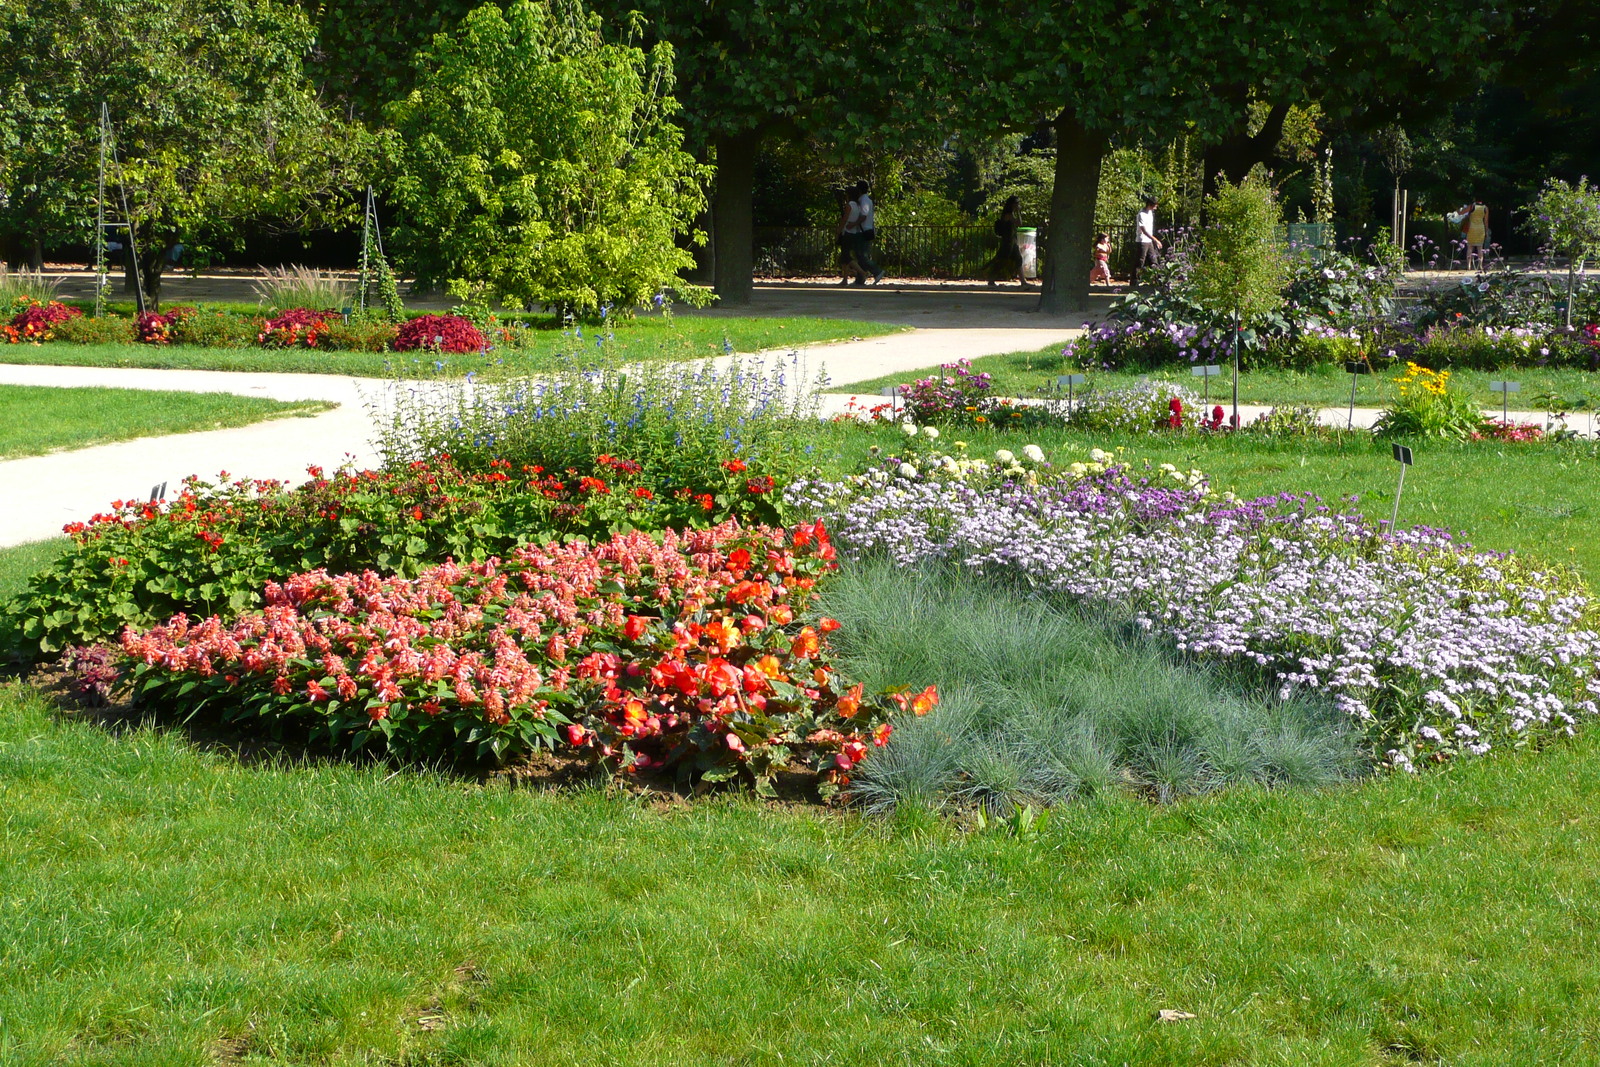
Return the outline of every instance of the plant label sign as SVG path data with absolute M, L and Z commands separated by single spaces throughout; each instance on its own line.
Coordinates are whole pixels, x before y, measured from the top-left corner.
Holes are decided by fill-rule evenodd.
M 1393 447 L 1393 458 L 1400 464 L 1399 471 L 1399 479 L 1389 527 L 1391 532 L 1396 528 L 1401 497 L 1403 493 L 1406 468 L 1413 464 L 1413 456 L 1411 448 L 1397 443 Z
M 1203 392 L 1205 401 L 1209 404 L 1209 378 L 1220 375 L 1222 368 L 1218 365 L 1202 365 L 1191 368 L 1191 375 L 1202 378 L 1204 386 Z
M 1371 374 L 1371 365 L 1364 360 L 1353 360 L 1345 362 L 1345 372 L 1353 375 L 1366 374 Z
M 1520 382 L 1512 381 L 1490 381 L 1490 391 L 1500 392 L 1502 396 L 1502 422 L 1509 422 L 1508 412 L 1509 393 L 1519 392 L 1521 388 Z
M 1068 410 L 1070 415 L 1074 405 L 1074 387 L 1086 381 L 1086 376 L 1080 373 L 1076 374 L 1061 375 L 1056 378 L 1056 386 L 1058 392 L 1064 385 L 1068 392 Z

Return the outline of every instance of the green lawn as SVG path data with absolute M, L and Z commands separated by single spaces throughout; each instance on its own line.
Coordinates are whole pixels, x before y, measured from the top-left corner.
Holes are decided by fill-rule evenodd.
M 1503 371 L 1456 371 L 1454 379 L 1472 392 L 1485 409 L 1499 408 L 1502 397 L 1488 388 L 1491 381 L 1508 379 L 1521 383 L 1521 394 L 1513 394 L 1510 408 L 1534 411 L 1546 410 L 1540 394 L 1552 393 L 1570 400 L 1569 410 L 1588 412 L 1600 406 L 1600 374 L 1570 369 L 1527 368 Z M 1328 365 L 1308 371 L 1258 370 L 1240 375 L 1240 401 L 1251 404 L 1307 404 L 1325 407 L 1342 407 L 1349 404 L 1352 380 L 1340 366 Z M 1076 361 L 1063 359 L 1059 345 L 1033 351 L 983 357 L 972 362 L 973 370 L 992 374 L 996 395 L 1025 396 L 1042 386 L 1053 387 L 1057 375 L 1082 372 Z M 1184 367 L 1142 372 L 1096 372 L 1090 376 L 1089 387 L 1112 388 L 1128 385 L 1144 378 L 1177 381 L 1200 393 L 1205 384 Z M 1357 406 L 1386 407 L 1396 396 L 1391 374 L 1362 377 L 1358 383 Z M 870 397 L 883 388 L 940 373 L 938 365 L 857 383 L 833 391 Z M 1231 373 L 1225 366 L 1223 375 L 1209 380 L 1213 399 L 1231 397 Z M 1588 431 L 1587 415 L 1573 419 L 1572 428 Z M 1576 403 L 1583 396 L 1592 398 L 1586 406 Z
M 199 393 L 91 387 L 55 387 L 0 385 L 0 460 L 129 439 L 242 426 L 276 417 L 313 415 L 337 406 L 323 401 L 282 402 L 220 393 Z
M 802 317 L 679 317 L 643 316 L 605 328 L 531 330 L 532 339 L 523 350 L 492 350 L 485 356 L 438 356 L 403 353 L 328 352 L 304 350 L 272 350 L 256 347 L 230 349 L 189 346 L 44 344 L 0 346 L 0 362 L 37 364 L 345 374 L 372 377 L 406 374 L 520 373 L 548 368 L 573 355 L 583 357 L 603 346 L 612 358 L 627 360 L 688 359 L 723 355 L 726 343 L 733 351 L 751 352 L 898 332 L 906 327 L 874 322 Z
M 657 804 L 591 787 L 555 792 L 350 762 L 242 759 L 226 747 L 195 745 L 178 728 L 115 729 L 51 710 L 25 686 L 0 684 L 0 1064 L 136 1065 L 896 1064 L 1393 1065 L 1420 1063 L 1470 1067 L 1587 1062 L 1600 1038 L 1600 814 L 1600 737 L 1592 730 L 1569 743 L 1319 791 L 1236 789 L 1163 807 L 1117 795 L 1059 807 L 1036 835 L 976 832 L 911 809 L 888 820 L 725 797 Z M 1600 549 L 1590 545 L 1597 457 L 1593 446 L 1418 446 L 1401 520 L 1465 529 L 1476 544 L 1571 560 L 1600 580 Z M 1058 458 L 1096 445 L 1206 469 L 1218 485 L 1250 494 L 1291 490 L 1363 494 L 1362 505 L 1387 518 L 1396 470 L 1385 445 L 1218 437 L 1101 439 L 946 432 L 980 450 L 1036 441 Z M 818 458 L 836 471 L 900 435 L 821 427 Z M 0 552 L 0 592 L 60 547 L 59 541 Z M 1196 1019 L 1161 1024 L 1160 1009 L 1190 1011 Z
M 175 732 L 116 732 L 56 715 L 14 686 L 0 692 L 0 1061 L 19 1065 L 404 1064 L 1251 1064 L 1561 1064 L 1585 1062 L 1600 1036 L 1600 821 L 1590 800 L 1600 785 L 1600 738 L 1321 792 L 1238 791 L 1164 807 L 1120 798 L 1062 807 L 1036 837 L 962 832 L 951 823 L 912 814 L 891 822 L 721 798 L 665 808 L 585 789 L 561 795 L 348 764 L 243 764 L 226 751 L 199 751 Z M 1193 1012 L 1193 1021 L 1157 1023 L 1161 1008 Z

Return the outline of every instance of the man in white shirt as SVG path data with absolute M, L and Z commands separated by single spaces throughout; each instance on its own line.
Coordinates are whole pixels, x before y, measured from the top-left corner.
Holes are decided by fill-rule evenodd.
M 856 235 L 856 260 L 863 270 L 872 275 L 874 284 L 882 280 L 883 272 L 872 258 L 871 244 L 875 236 L 875 209 L 870 193 L 870 184 L 864 179 L 857 182 L 852 191 L 856 194 L 853 203 L 857 209 L 846 227 L 846 233 L 850 232 L 853 224 Z
M 1137 285 L 1139 276 L 1144 267 L 1159 263 L 1162 243 L 1155 235 L 1155 213 L 1159 202 L 1151 196 L 1145 200 L 1144 208 L 1136 215 L 1136 232 L 1137 254 L 1130 277 L 1130 288 Z

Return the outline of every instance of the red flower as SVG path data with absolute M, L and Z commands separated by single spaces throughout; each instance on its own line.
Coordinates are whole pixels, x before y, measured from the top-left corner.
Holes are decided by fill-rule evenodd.
M 838 620 L 828 617 L 824 617 L 819 620 L 818 629 L 823 633 L 831 633 L 837 631 L 841 625 Z
M 743 473 L 747 468 L 747 464 L 741 459 L 735 459 L 724 462 L 722 465 L 724 469 L 733 474 Z
M 630 640 L 637 640 L 645 634 L 648 628 L 649 619 L 645 617 L 629 615 L 626 619 L 624 627 L 624 635 Z
M 637 498 L 643 500 L 654 500 L 654 494 L 651 490 L 645 487 L 638 487 L 633 491 L 633 495 Z
M 874 730 L 872 736 L 874 745 L 880 747 L 886 746 L 893 731 L 891 723 L 885 722 L 878 725 Z
M 1183 410 L 1181 399 L 1175 396 L 1170 399 L 1169 404 L 1169 411 L 1174 415 L 1181 415 Z

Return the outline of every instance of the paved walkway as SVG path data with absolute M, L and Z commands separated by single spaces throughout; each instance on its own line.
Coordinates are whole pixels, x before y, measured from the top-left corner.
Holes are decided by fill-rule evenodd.
M 0 364 L 0 384 L 109 387 L 227 393 L 281 400 L 321 399 L 341 405 L 334 410 L 310 418 L 279 419 L 234 429 L 140 439 L 0 463 L 0 547 L 56 536 L 65 523 L 82 520 L 119 498 L 148 498 L 152 488 L 166 482 L 171 490 L 188 473 L 210 477 L 222 471 L 259 478 L 299 479 L 309 465 L 337 466 L 347 455 L 361 467 L 377 464 L 371 406 L 384 403 L 385 381 L 324 375 L 13 365 Z M 835 387 L 939 363 L 1063 343 L 1079 331 L 1056 326 L 1017 328 L 995 327 L 920 330 L 857 341 L 812 346 L 805 351 L 809 369 L 826 368 Z M 842 412 L 850 397 L 825 393 L 822 400 L 827 413 Z

